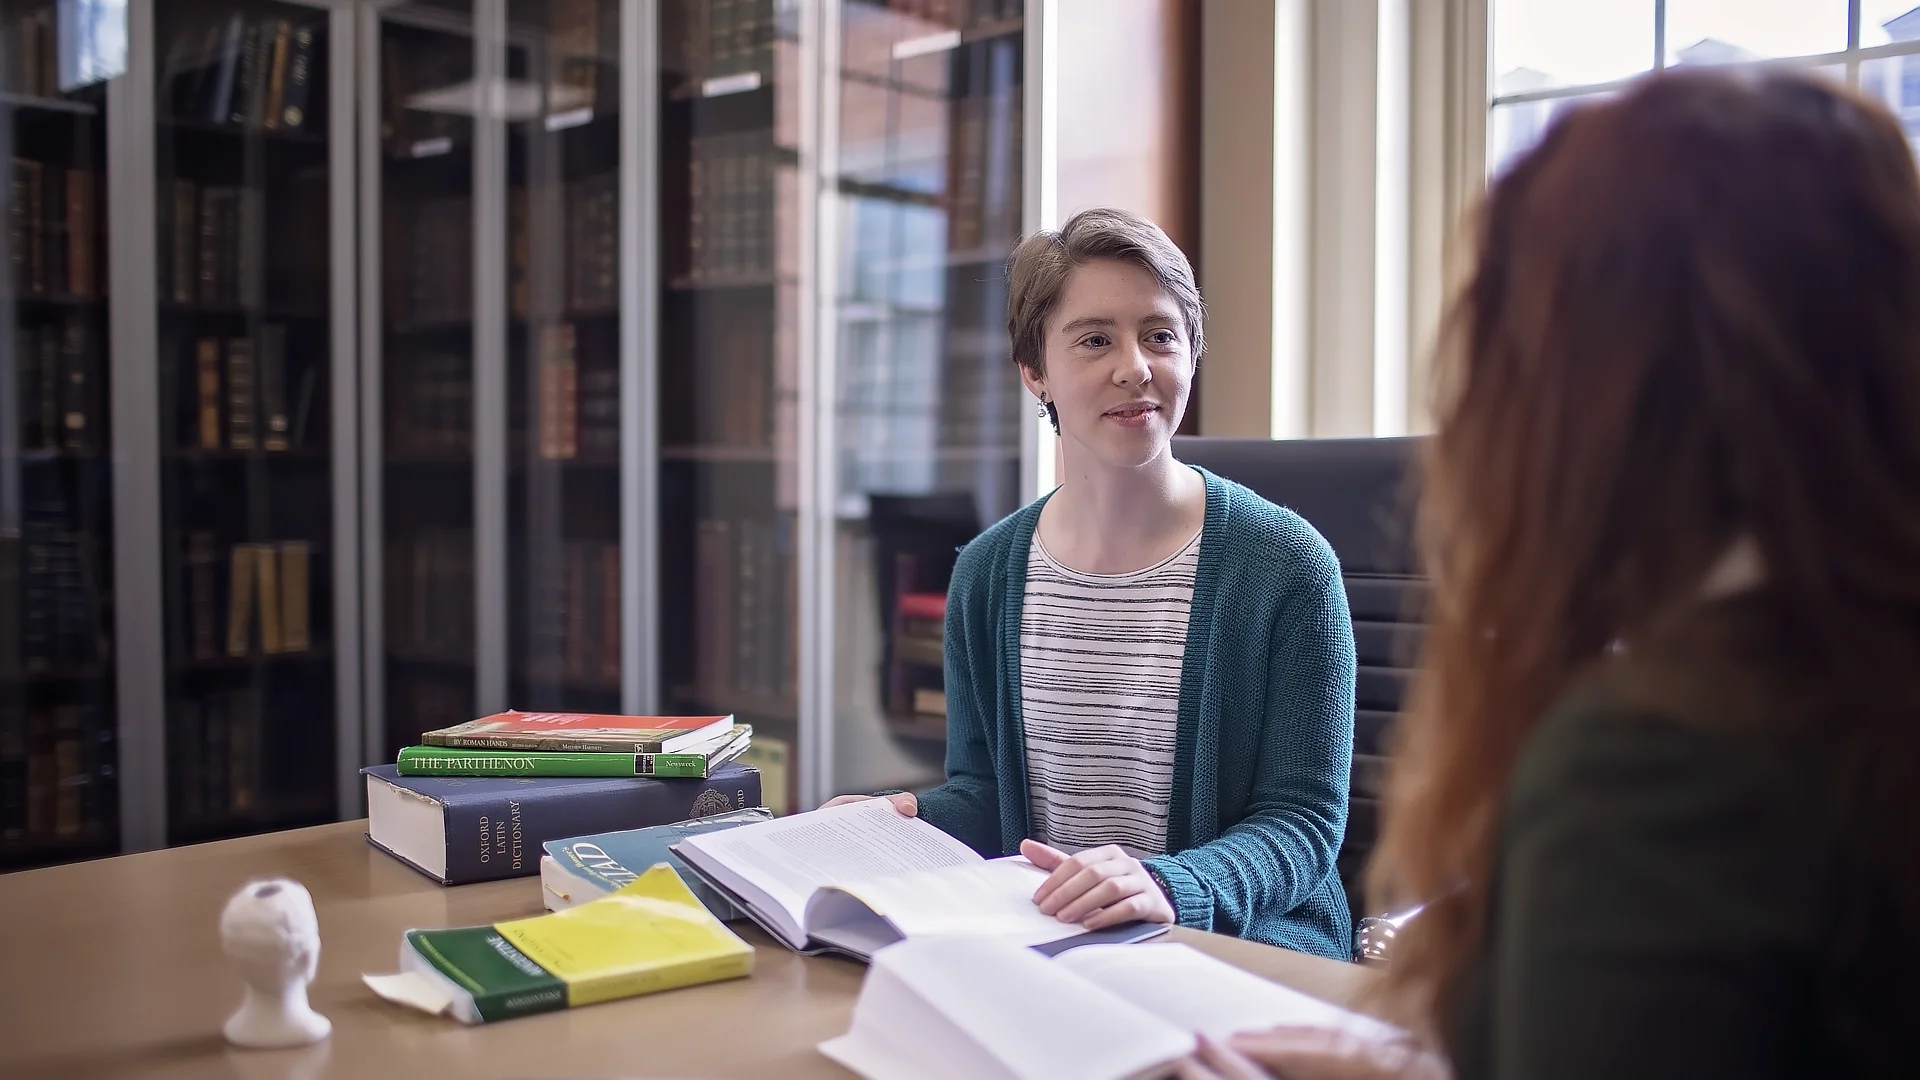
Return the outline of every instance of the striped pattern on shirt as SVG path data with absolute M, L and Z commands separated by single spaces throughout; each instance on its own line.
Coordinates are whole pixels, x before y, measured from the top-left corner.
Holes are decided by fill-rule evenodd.
M 1178 552 L 1150 568 L 1118 575 L 1086 574 L 1061 565 L 1043 547 L 1036 529 L 1030 552 L 1020 627 L 1021 688 L 1032 836 L 1068 852 L 1115 843 L 1137 858 L 1165 852 L 1181 675 L 1200 546 L 1198 533 Z

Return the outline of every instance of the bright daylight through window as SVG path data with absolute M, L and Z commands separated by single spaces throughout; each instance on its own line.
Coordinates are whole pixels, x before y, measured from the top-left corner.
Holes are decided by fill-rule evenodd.
M 1920 0 L 1491 0 L 1491 107 L 1487 146 L 1489 172 L 1496 173 L 1538 139 L 1557 110 L 1613 91 L 1624 81 L 1653 69 L 1677 65 L 1776 62 L 1801 64 L 1857 86 L 1886 102 L 1906 126 L 1910 141 L 1920 148 Z

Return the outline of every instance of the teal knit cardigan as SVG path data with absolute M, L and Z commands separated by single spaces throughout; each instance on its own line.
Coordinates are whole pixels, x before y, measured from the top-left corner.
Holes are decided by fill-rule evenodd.
M 1166 854 L 1144 860 L 1166 885 L 1179 924 L 1341 959 L 1351 958 L 1350 910 L 1335 865 L 1346 824 L 1353 733 L 1356 661 L 1351 622 L 1336 556 L 1306 521 L 1233 482 L 1196 468 L 1206 482 L 1206 508 L 1180 690 Z M 945 783 L 919 794 L 919 815 L 987 857 L 1014 854 L 1029 832 L 1029 796 L 1021 705 L 1020 626 L 1029 549 L 1045 496 L 992 526 L 960 551 L 952 578 L 945 624 L 945 680 L 948 728 Z

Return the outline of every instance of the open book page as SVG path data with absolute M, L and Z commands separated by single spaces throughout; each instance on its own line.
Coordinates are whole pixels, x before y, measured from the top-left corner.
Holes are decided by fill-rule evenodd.
M 920 871 L 840 884 L 835 891 L 844 892 L 906 936 L 944 934 L 1004 937 L 1022 945 L 1048 942 L 1082 932 L 1081 924 L 1065 923 L 1040 911 L 1031 898 L 1048 875 L 1022 857 L 1011 857 L 984 862 Z M 807 911 L 807 924 L 818 936 L 850 906 L 833 903 L 834 891 L 818 893 Z
M 1065 952 L 1053 961 L 1182 1029 L 1222 1040 L 1233 1034 L 1291 1024 L 1345 1028 L 1368 1037 L 1387 1038 L 1399 1033 L 1391 1025 L 1268 981 L 1213 958 L 1189 946 L 1174 943 L 1145 945 L 1091 945 Z
M 950 937 L 912 938 L 878 953 L 864 982 L 849 1034 L 820 1045 L 821 1052 L 869 1080 L 1113 1080 L 1164 1075 L 1167 1065 L 1193 1051 L 1193 1035 L 1114 995 L 1034 951 L 1009 942 Z
M 804 946 L 803 918 L 809 897 L 819 886 L 884 877 L 905 872 L 980 863 L 980 855 L 921 819 L 901 815 L 888 800 L 876 799 L 686 838 L 678 845 L 682 858 L 709 871 L 737 894 L 763 908 L 762 914 L 785 916 L 780 932 L 795 948 Z

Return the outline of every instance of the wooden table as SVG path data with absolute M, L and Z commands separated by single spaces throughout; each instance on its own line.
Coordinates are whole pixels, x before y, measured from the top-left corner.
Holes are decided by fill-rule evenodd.
M 482 924 L 542 911 L 537 877 L 444 889 L 365 844 L 363 821 L 345 823 L 0 876 L 0 1076 L 299 1079 L 329 1076 L 523 1078 L 602 1077 L 848 1077 L 815 1050 L 816 1043 L 846 1030 L 865 967 L 840 959 L 798 957 L 747 924 L 736 924 L 758 950 L 751 978 L 470 1028 L 384 1003 L 361 983 L 360 974 L 396 971 L 398 942 L 404 929 Z M 219 1028 L 239 1002 L 240 984 L 220 952 L 217 922 L 226 899 L 249 879 L 283 875 L 300 881 L 314 894 L 323 948 L 310 1000 L 335 1026 L 330 1039 L 301 1051 L 230 1050 Z M 1173 935 L 1237 966 L 1338 1003 L 1354 1005 L 1374 974 L 1361 967 L 1178 928 Z

